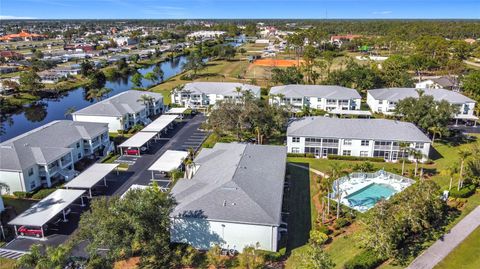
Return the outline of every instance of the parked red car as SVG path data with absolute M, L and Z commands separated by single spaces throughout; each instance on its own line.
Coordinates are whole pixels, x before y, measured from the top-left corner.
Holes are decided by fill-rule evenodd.
M 139 154 L 139 150 L 135 149 L 126 149 L 124 153 L 128 155 L 137 155 Z
M 42 231 L 39 229 L 31 228 L 23 226 L 21 226 L 18 230 L 18 233 L 19 231 L 20 235 L 25 236 L 25 235 L 32 236 L 41 237 L 42 235 Z

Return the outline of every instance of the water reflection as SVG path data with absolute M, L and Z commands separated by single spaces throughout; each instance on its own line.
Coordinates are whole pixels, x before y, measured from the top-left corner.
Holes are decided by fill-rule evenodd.
M 70 108 L 74 107 L 78 110 L 90 105 L 106 97 L 87 99 L 89 90 L 82 87 L 58 95 L 53 98 L 51 97 L 45 98 L 40 101 L 25 107 L 21 110 L 8 114 L 0 111 L 0 141 L 4 141 L 38 127 L 54 120 L 60 120 L 65 119 L 65 113 Z M 160 63 L 160 66 L 163 71 L 165 80 L 181 72 L 186 60 L 186 56 L 182 56 Z M 107 96 L 111 96 L 130 89 L 134 87 L 130 80 L 130 76 L 126 77 L 122 77 L 106 82 L 105 87 L 112 90 Z M 153 71 L 154 65 L 137 70 L 143 75 Z M 157 82 L 155 82 L 143 79 L 141 84 L 145 87 L 148 87 Z

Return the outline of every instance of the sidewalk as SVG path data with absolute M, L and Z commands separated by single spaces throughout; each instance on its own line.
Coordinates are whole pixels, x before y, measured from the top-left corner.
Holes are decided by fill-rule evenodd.
M 480 206 L 479 206 L 470 213 L 456 225 L 452 228 L 450 232 L 446 234 L 425 251 L 413 261 L 407 269 L 431 269 L 441 261 L 455 248 L 472 232 L 478 227 L 480 226 Z

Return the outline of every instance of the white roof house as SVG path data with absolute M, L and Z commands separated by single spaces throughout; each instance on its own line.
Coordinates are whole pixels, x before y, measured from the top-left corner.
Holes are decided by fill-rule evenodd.
M 459 112 L 456 116 L 474 117 L 474 110 L 476 103 L 476 101 L 457 92 L 444 89 L 434 89 L 396 88 L 383 88 L 381 89 L 376 89 L 367 91 L 367 103 L 372 111 L 375 112 L 387 114 L 392 114 L 395 108 L 395 106 L 399 101 L 409 97 L 418 98 L 419 96 L 419 91 L 423 91 L 423 95 L 428 95 L 433 97 L 435 101 L 440 101 L 445 100 L 451 104 L 455 105 L 459 108 Z
M 230 82 L 193 82 L 185 84 L 183 88 L 179 88 L 172 92 L 171 99 L 174 104 L 195 108 L 198 107 L 205 107 L 210 105 L 214 105 L 218 101 L 228 99 L 240 99 L 243 93 L 249 91 L 255 98 L 260 98 L 261 92 L 259 86 Z M 240 92 L 236 91 L 240 88 Z
M 270 93 L 270 103 L 273 104 L 290 105 L 297 108 L 301 108 L 307 106 L 313 109 L 330 110 L 340 109 L 341 110 L 360 110 L 361 95 L 354 89 L 333 85 L 283 85 L 281 86 L 276 86 L 271 88 Z
M 137 123 L 148 124 L 150 120 L 147 118 L 150 116 L 160 114 L 163 110 L 163 95 L 158 93 L 143 91 L 130 90 L 118 94 L 72 113 L 73 120 L 78 121 L 100 122 L 109 123 L 109 132 L 115 132 L 128 129 Z M 152 102 L 150 103 L 140 100 L 144 94 L 152 98 Z
M 180 179 L 173 188 L 171 192 L 178 204 L 171 215 L 172 219 L 171 238 L 172 242 L 186 242 L 200 249 L 207 249 L 215 244 L 219 244 L 225 248 L 242 251 L 245 246 L 259 244 L 262 250 L 277 251 L 278 227 L 280 227 L 284 180 L 286 167 L 286 148 L 282 146 L 273 146 L 231 143 L 231 144 L 218 143 L 211 149 L 204 148 L 193 161 L 197 167 L 196 172 L 191 179 Z

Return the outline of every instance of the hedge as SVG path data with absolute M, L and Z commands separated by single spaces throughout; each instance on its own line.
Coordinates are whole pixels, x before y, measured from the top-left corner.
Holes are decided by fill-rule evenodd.
M 476 190 L 476 186 L 475 184 L 471 184 L 465 186 L 459 190 L 455 189 L 457 188 L 451 190 L 449 194 L 450 194 L 451 197 L 456 198 L 467 198 L 474 194 Z
M 29 198 L 31 194 L 26 192 L 20 191 L 17 191 L 13 192 L 13 194 L 15 197 L 24 199 L 25 198 Z
M 35 199 L 40 200 L 46 197 L 58 189 L 53 188 L 49 188 L 47 189 L 41 189 L 31 196 L 32 199 Z
M 338 218 L 335 222 L 334 227 L 335 229 L 339 229 L 347 226 L 351 223 L 350 222 L 348 219 L 344 218 Z
M 328 159 L 337 160 L 342 160 L 359 161 L 363 161 L 380 162 L 385 162 L 384 158 L 378 157 L 364 157 L 350 156 L 346 156 L 336 155 L 330 154 L 332 155 L 328 155 Z
M 302 157 L 311 158 L 315 158 L 315 155 L 312 153 L 287 153 L 287 157 Z
M 371 251 L 366 250 L 356 255 L 345 263 L 344 268 L 345 269 L 372 269 L 376 268 L 380 265 L 386 260 L 382 258 L 379 258 L 376 254 Z

